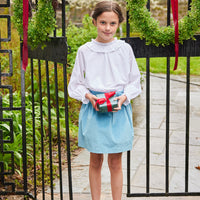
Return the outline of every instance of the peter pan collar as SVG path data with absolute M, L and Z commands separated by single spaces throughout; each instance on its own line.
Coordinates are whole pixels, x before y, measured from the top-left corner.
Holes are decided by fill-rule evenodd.
M 92 40 L 91 42 L 87 42 L 86 45 L 89 49 L 95 52 L 103 52 L 105 53 L 115 51 L 121 47 L 124 43 L 125 42 L 121 40 L 117 40 L 116 37 L 112 42 L 106 43 L 102 43 L 97 41 L 93 39 Z

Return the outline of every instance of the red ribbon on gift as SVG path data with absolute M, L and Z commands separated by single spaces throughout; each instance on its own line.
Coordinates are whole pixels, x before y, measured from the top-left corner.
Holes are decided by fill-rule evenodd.
M 115 95 L 115 91 L 113 91 L 111 92 L 103 94 L 105 95 L 105 98 L 101 98 L 96 101 L 95 106 L 95 108 L 97 104 L 101 105 L 99 104 L 105 104 L 103 103 L 107 102 L 107 108 L 108 112 L 111 112 L 112 110 L 112 105 L 109 99 L 111 97 Z
M 28 34 L 28 24 L 29 8 L 29 1 L 27 0 L 23 0 L 23 51 L 22 56 L 23 54 L 22 63 L 22 68 L 25 72 L 26 70 L 26 68 L 28 64 L 28 46 L 27 42 Z
M 178 63 L 179 47 L 179 36 L 178 21 L 178 0 L 171 0 L 172 8 L 173 18 L 175 30 L 175 62 L 174 69 L 172 70 L 176 70 L 177 68 Z

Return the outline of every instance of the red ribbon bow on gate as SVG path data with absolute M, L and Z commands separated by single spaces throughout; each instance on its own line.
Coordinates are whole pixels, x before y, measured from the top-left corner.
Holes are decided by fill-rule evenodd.
M 22 68 L 25 72 L 26 70 L 26 68 L 28 64 L 28 46 L 27 42 L 28 36 L 28 25 L 29 9 L 29 1 L 27 0 L 23 0 L 23 48 L 22 57 L 23 55 L 22 60 Z
M 173 17 L 174 24 L 175 30 L 175 62 L 174 69 L 172 70 L 176 70 L 177 68 L 178 63 L 179 47 L 179 36 L 178 21 L 178 0 L 171 0 L 172 9 Z
M 99 104 L 105 104 L 103 103 L 107 102 L 107 106 L 108 112 L 111 112 L 112 110 L 112 105 L 109 99 L 111 97 L 115 95 L 115 91 L 111 91 L 113 92 L 105 93 L 104 92 L 105 98 L 101 98 L 96 101 L 95 106 L 96 108 L 97 104 L 101 105 Z

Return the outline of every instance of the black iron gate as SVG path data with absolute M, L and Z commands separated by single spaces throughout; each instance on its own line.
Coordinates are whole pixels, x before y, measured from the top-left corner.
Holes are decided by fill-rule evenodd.
M 27 176 L 26 171 L 27 173 L 26 164 L 26 138 L 25 123 L 22 123 L 22 135 L 23 139 L 22 144 L 22 148 L 24 153 L 23 160 L 23 175 L 24 173 L 23 180 L 24 184 L 23 186 L 23 190 L 17 191 L 15 182 L 10 180 L 14 180 L 13 176 L 14 172 L 14 152 L 3 148 L 8 144 L 13 143 L 15 138 L 13 128 L 13 118 L 4 117 L 4 112 L 16 112 L 14 111 L 20 112 L 24 122 L 25 122 L 25 109 L 24 88 L 23 89 L 24 82 L 22 77 L 21 83 L 22 85 L 22 97 L 21 106 L 17 107 L 13 104 L 13 87 L 10 85 L 6 85 L 2 84 L 2 79 L 5 78 L 12 77 L 13 75 L 12 49 L 1 49 L 1 42 L 7 42 L 11 41 L 11 22 L 9 13 L 4 15 L 0 15 L 1 25 L 6 22 L 6 29 L 2 34 L 0 31 L 0 51 L 1 59 L 8 58 L 8 65 L 6 71 L 2 69 L 0 62 L 0 123 L 6 125 L 9 131 L 6 136 L 4 132 L 1 125 L 0 134 L 0 159 L 1 157 L 0 166 L 0 182 L 1 188 L 0 195 L 9 195 L 13 194 L 20 195 L 27 195 Z M 5 0 L 0 2 L 0 8 L 10 8 L 10 0 Z M 4 95 L 9 93 L 9 103 L 4 107 Z M 7 168 L 5 162 L 5 157 L 7 157 L 7 164 Z
M 186 104 L 185 117 L 186 115 L 185 126 L 185 187 L 185 191 L 176 192 L 172 193 L 169 189 L 169 181 L 170 177 L 169 172 L 169 160 L 170 156 L 169 151 L 170 124 L 170 79 L 170 57 L 174 57 L 175 55 L 174 45 L 170 45 L 163 47 L 160 46 L 158 47 L 151 45 L 146 45 L 144 40 L 139 39 L 141 38 L 130 38 L 130 32 L 129 15 L 127 12 L 127 37 L 122 39 L 131 45 L 135 54 L 136 58 L 146 58 L 146 109 L 146 172 L 144 172 L 146 175 L 146 192 L 141 193 L 135 192 L 131 192 L 131 152 L 127 152 L 127 197 L 136 197 L 171 196 L 200 196 L 200 191 L 193 192 L 189 192 L 189 147 L 190 125 L 190 57 L 195 57 L 200 56 L 200 35 L 196 35 L 195 38 L 197 40 L 190 40 L 184 41 L 183 45 L 179 45 L 179 56 L 187 58 L 186 78 L 185 82 L 186 86 L 186 98 L 185 100 Z M 151 91 L 150 87 L 151 83 L 150 66 L 150 58 L 154 57 L 166 57 L 167 61 L 166 72 L 166 110 L 166 116 L 165 139 L 166 142 L 165 147 L 165 192 L 161 193 L 161 192 L 156 193 L 150 191 L 150 161 L 151 163 L 150 152 L 151 131 L 150 124 L 151 121 L 150 116 L 151 111 L 150 108 L 150 99 Z M 167 0 L 167 25 L 170 25 L 170 18 L 171 14 L 170 7 L 170 0 Z M 147 7 L 150 11 L 150 0 L 147 1 Z M 191 0 L 188 0 L 188 11 L 190 8 Z
M 41 147 L 41 184 L 42 190 L 38 192 L 37 183 L 39 176 L 37 172 L 37 161 L 35 152 L 38 144 L 33 139 L 34 155 L 34 170 L 33 174 L 34 186 L 34 190 L 33 195 L 35 199 L 44 199 L 48 198 L 55 199 L 54 184 L 55 175 L 59 183 L 59 188 L 57 192 L 57 198 L 62 199 L 67 199 L 64 195 L 64 186 L 65 188 L 63 177 L 63 170 L 67 167 L 68 175 L 68 190 L 67 195 L 70 200 L 73 200 L 72 188 L 71 165 L 70 139 L 69 134 L 68 107 L 67 82 L 67 56 L 68 52 L 67 39 L 65 33 L 66 29 L 65 6 L 66 1 L 62 0 L 59 6 L 61 14 L 61 22 L 62 35 L 57 37 L 57 31 L 55 28 L 54 34 L 46 44 L 44 48 L 39 47 L 33 50 L 29 47 L 29 55 L 31 66 L 31 80 L 32 94 L 33 136 L 35 138 L 37 126 L 35 114 L 36 111 L 34 105 L 39 101 L 40 119 Z M 60 95 L 61 88 L 58 88 L 58 83 L 61 79 L 62 81 L 64 94 Z M 52 102 L 55 107 L 55 114 L 52 113 Z M 56 147 L 54 146 L 53 141 L 56 134 Z M 62 141 L 65 136 L 65 147 L 62 146 Z M 55 166 L 55 162 L 57 162 L 57 172 L 53 170 Z M 36 93 L 35 82 L 39 90 L 37 94 Z M 61 116 L 61 109 L 64 109 L 64 116 Z M 53 120 L 56 126 L 54 131 L 52 125 L 53 124 Z M 63 155 L 63 148 L 66 149 L 66 155 Z M 61 98 L 65 99 L 63 106 L 61 102 Z M 47 112 L 47 120 L 44 116 L 44 112 Z M 49 177 L 49 182 L 48 184 L 45 177 Z M 46 108 L 44 105 L 44 100 L 46 97 Z M 45 148 L 46 142 L 48 142 L 48 148 Z M 46 193 L 47 188 L 49 188 L 49 194 Z M 45 159 L 48 154 L 48 163 Z M 67 164 L 63 166 L 64 160 Z M 63 156 L 67 157 L 67 162 L 66 160 Z M 49 165 L 48 169 L 45 165 Z M 55 11 L 55 18 L 57 17 Z
M 2 77 L 13 77 L 12 50 L 5 50 L 0 48 L 1 57 L 6 56 L 9 58 L 9 73 L 2 72 L 0 62 L 0 122 L 9 125 L 10 134 L 5 138 L 4 130 L 0 130 L 0 188 L 0 199 L 10 195 L 19 195 L 24 197 L 24 199 L 28 198 L 35 199 L 44 199 L 49 198 L 54 199 L 54 179 L 57 178 L 59 187 L 58 195 L 59 193 L 59 199 L 73 199 L 72 192 L 71 167 L 70 140 L 69 133 L 68 110 L 67 79 L 67 57 L 68 51 L 67 40 L 65 34 L 65 0 L 62 0 L 59 5 L 62 22 L 61 26 L 62 32 L 61 36 L 57 37 L 57 33 L 56 29 L 49 41 L 45 44 L 45 48 L 39 47 L 33 50 L 29 48 L 28 52 L 30 60 L 27 79 L 27 72 L 21 71 L 21 106 L 17 107 L 13 106 L 13 90 L 11 85 L 1 85 Z M 22 164 L 22 186 L 17 188 L 14 175 L 15 168 L 13 151 L 5 151 L 4 145 L 8 143 L 13 143 L 14 139 L 13 122 L 13 118 L 3 118 L 3 111 L 17 111 L 21 112 L 21 121 L 19 125 L 23 128 L 21 130 L 22 138 L 20 144 L 22 151 L 22 155 L 23 159 Z M 6 15 L 0 15 L 0 19 L 2 18 L 7 20 L 7 38 L 2 38 L 0 32 L 0 42 L 9 42 L 11 39 L 11 27 L 10 14 Z M 28 105 L 26 100 L 27 96 L 26 91 L 27 87 L 32 92 L 30 97 L 31 101 L 31 110 L 32 120 L 28 119 L 26 115 Z M 63 171 L 65 168 L 68 172 L 68 184 L 67 198 L 63 193 L 64 184 L 63 181 Z M 4 90 L 8 90 L 9 96 L 9 107 L 3 107 L 3 99 Z M 32 126 L 31 134 L 33 138 L 27 142 L 27 123 Z M 4 156 L 10 156 L 9 171 L 4 169 L 5 165 Z M 0 2 L 0 7 L 10 7 L 10 0 L 4 0 Z M 62 89 L 58 87 L 58 81 L 62 81 Z M 32 159 L 31 163 L 27 163 L 28 157 Z M 49 187 L 49 195 L 45 193 Z M 22 55 L 22 42 L 20 50 Z M 54 109 L 52 109 L 52 101 L 54 105 Z M 54 127 L 51 126 L 54 121 Z M 40 151 L 40 155 L 36 154 Z M 33 2 L 38 3 L 37 0 Z M 26 85 L 28 79 L 28 85 Z

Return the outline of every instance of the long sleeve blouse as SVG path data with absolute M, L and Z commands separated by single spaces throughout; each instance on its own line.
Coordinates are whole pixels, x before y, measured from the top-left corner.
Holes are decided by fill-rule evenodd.
M 123 103 L 126 105 L 134 98 L 141 93 L 140 78 L 140 73 L 136 61 L 134 54 L 130 45 L 121 40 L 116 39 L 111 42 L 107 43 L 101 43 L 94 40 L 83 45 L 79 48 L 77 54 L 74 67 L 73 69 L 68 87 L 68 92 L 70 97 L 74 98 L 81 101 L 85 104 L 89 103 L 89 100 L 85 96 L 85 94 L 90 92 L 90 90 L 101 92 L 120 91 L 124 91 L 124 95 L 127 95 L 127 100 Z

